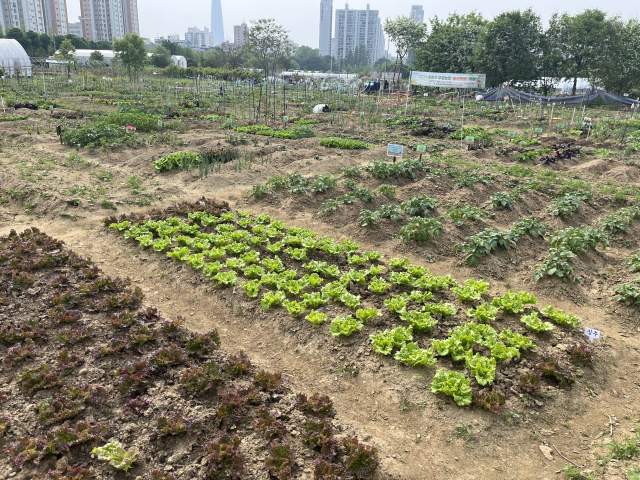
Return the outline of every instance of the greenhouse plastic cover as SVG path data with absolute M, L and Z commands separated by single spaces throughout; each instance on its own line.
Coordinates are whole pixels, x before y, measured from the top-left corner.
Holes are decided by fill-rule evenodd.
M 13 75 L 16 69 L 20 69 L 21 75 L 31 75 L 31 71 L 32 65 L 29 57 L 24 49 L 18 41 L 14 39 L 0 39 L 0 66 L 4 69 L 6 74 Z
M 544 104 L 554 103 L 579 104 L 592 101 L 597 98 L 601 98 L 605 104 L 617 102 L 627 105 L 640 105 L 640 102 L 626 97 L 604 92 L 598 92 L 582 95 L 555 97 L 543 96 L 531 94 L 510 88 L 502 87 L 496 87 L 483 92 L 479 91 L 475 93 L 483 96 L 485 101 L 504 101 L 506 96 L 508 101 L 514 103 L 537 103 L 541 102 Z

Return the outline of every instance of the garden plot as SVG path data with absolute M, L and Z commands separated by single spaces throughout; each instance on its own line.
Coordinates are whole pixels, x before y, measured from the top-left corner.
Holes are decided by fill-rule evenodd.
M 364 444 L 345 433 L 350 429 L 338 421 L 331 400 L 326 395 L 293 393 L 287 385 L 287 376 L 262 370 L 243 352 L 231 354 L 221 350 L 217 330 L 202 334 L 186 331 L 182 317 L 167 318 L 155 308 L 143 304 L 144 294 L 127 279 L 108 277 L 89 260 L 74 253 L 58 241 L 34 229 L 1 237 L 0 338 L 3 359 L 0 426 L 0 439 L 11 462 L 2 466 L 3 478 L 108 478 L 120 471 L 150 479 L 203 478 L 262 478 L 267 472 L 277 478 L 290 478 L 306 469 L 314 469 L 317 475 L 352 475 L 356 478 L 371 478 L 379 463 L 376 448 Z

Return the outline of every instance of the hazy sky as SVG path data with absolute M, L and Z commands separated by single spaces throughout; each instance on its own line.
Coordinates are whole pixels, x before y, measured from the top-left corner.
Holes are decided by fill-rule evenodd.
M 412 5 L 424 5 L 426 18 L 434 16 L 445 17 L 455 9 L 460 13 L 466 13 L 475 9 L 482 12 L 484 16 L 489 18 L 507 9 L 524 9 L 530 6 L 542 17 L 545 23 L 553 13 L 566 11 L 576 13 L 587 8 L 601 8 L 612 14 L 619 14 L 625 17 L 640 17 L 640 0 L 610 0 L 604 3 L 598 0 L 583 0 L 579 2 L 566 2 L 559 8 L 559 2 L 554 0 L 509 4 L 503 1 L 489 0 L 478 6 L 478 2 L 473 0 L 461 0 L 457 2 L 429 2 L 418 0 L 370 0 L 371 9 L 379 9 L 382 18 L 408 15 Z M 289 30 L 291 39 L 298 44 L 317 48 L 319 35 L 319 10 L 320 0 L 222 0 L 222 6 L 225 31 L 225 38 L 233 42 L 233 26 L 245 21 L 262 18 L 272 18 Z M 210 28 L 211 16 L 211 0 L 138 0 L 141 36 L 153 38 L 170 34 L 179 34 L 182 39 L 187 27 L 195 26 L 201 29 L 206 26 Z M 70 21 L 77 21 L 80 11 L 80 0 L 68 0 L 68 12 Z M 367 0 L 348 1 L 350 9 L 366 8 Z M 344 2 L 335 0 L 333 9 L 344 8 Z

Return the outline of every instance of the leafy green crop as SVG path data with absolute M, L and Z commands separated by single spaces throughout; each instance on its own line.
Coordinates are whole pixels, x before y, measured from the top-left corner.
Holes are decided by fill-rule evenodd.
M 452 396 L 459 406 L 466 406 L 471 404 L 472 398 L 472 393 L 469 380 L 461 373 L 451 371 L 447 372 L 443 369 L 438 369 L 435 375 L 431 387 L 431 392 L 434 393 L 441 392 L 446 395 Z
M 319 326 L 327 320 L 327 315 L 323 313 L 319 312 L 314 311 L 316 310 L 311 310 L 310 312 L 305 318 L 309 321 L 315 326 Z
M 479 281 L 472 278 L 467 280 L 464 282 L 465 286 L 461 286 L 455 287 L 451 290 L 458 296 L 458 299 L 462 302 L 469 302 L 475 300 L 480 300 L 482 294 L 487 294 L 489 285 L 486 281 L 480 280 Z
M 275 292 L 266 292 L 264 293 L 261 301 L 261 305 L 264 311 L 269 311 L 270 307 L 280 305 L 286 298 L 286 294 L 280 290 Z
M 348 139 L 330 138 L 325 138 L 320 141 L 319 145 L 332 148 L 338 148 L 347 150 L 358 149 L 364 149 L 368 148 L 368 144 L 364 142 L 353 140 Z
M 372 308 L 360 309 L 356 310 L 356 316 L 364 325 L 376 317 L 381 315 L 376 308 L 370 307 Z
M 618 302 L 624 302 L 628 306 L 636 306 L 640 305 L 640 287 L 636 284 L 630 284 L 624 283 L 620 285 L 613 288 L 614 293 L 616 293 L 615 300 Z
M 195 166 L 198 166 L 203 161 L 203 157 L 199 153 L 191 152 L 176 152 L 164 156 L 154 161 L 153 166 L 156 173 L 160 173 L 166 171 L 174 169 L 182 169 L 186 170 Z
M 571 263 L 571 259 L 575 258 L 576 254 L 564 247 L 560 248 L 551 248 L 549 251 L 550 258 L 540 264 L 536 264 L 534 267 L 535 272 L 532 279 L 537 282 L 539 280 L 545 275 L 560 277 L 564 282 L 571 280 L 576 283 L 580 283 L 579 279 L 575 274 L 575 266 Z
M 412 239 L 421 246 L 426 242 L 442 235 L 443 231 L 443 225 L 439 219 L 414 217 L 410 219 L 408 224 L 402 227 L 399 233 L 402 238 L 404 243 L 408 243 Z
M 220 272 L 211 278 L 217 281 L 218 285 L 222 287 L 227 288 L 237 285 L 237 276 L 235 272 L 232 271 L 228 272 Z
M 397 327 L 393 329 L 388 329 L 376 335 L 371 335 L 372 345 L 373 350 L 382 355 L 391 355 L 394 348 L 402 347 L 405 343 L 414 340 L 412 335 L 413 331 L 412 327 L 405 328 L 401 327 Z
M 474 375 L 478 383 L 483 386 L 491 384 L 495 378 L 496 368 L 496 359 L 484 356 L 477 353 L 474 355 L 472 350 L 467 350 L 465 357 L 466 364 L 472 375 Z
M 307 307 L 306 302 L 301 302 L 285 300 L 282 303 L 287 310 L 289 314 L 295 317 L 299 316 L 305 311 Z
M 582 201 L 591 202 L 593 198 L 591 193 L 586 191 L 575 191 L 564 194 L 566 195 L 553 201 L 551 205 L 547 209 L 547 211 L 551 212 L 556 216 L 565 217 L 569 216 L 573 217 L 575 213 L 581 205 Z
M 341 336 L 345 336 L 347 337 L 353 334 L 354 332 L 362 330 L 364 324 L 354 319 L 350 315 L 344 318 L 337 316 L 332 322 L 330 328 L 330 333 L 334 336 L 338 337 Z
M 309 293 L 309 294 L 305 293 L 303 296 L 304 301 L 306 302 L 309 307 L 313 308 L 317 308 L 327 303 L 330 299 L 328 295 L 324 293 L 319 292 Z
M 534 311 L 529 315 L 523 315 L 520 320 L 523 325 L 529 330 L 537 333 L 554 330 L 556 328 L 549 322 L 544 322 L 539 318 L 538 313 Z
M 176 247 L 170 252 L 166 255 L 176 260 L 184 261 L 187 259 L 190 254 L 190 249 L 187 247 Z
M 495 321 L 499 310 L 498 308 L 490 304 L 485 302 L 474 309 L 469 309 L 466 314 L 467 316 L 471 317 L 475 317 L 481 323 L 489 323 Z
M 441 314 L 443 317 L 455 315 L 457 312 L 457 308 L 451 304 L 441 301 L 437 304 L 433 303 L 426 303 L 423 307 L 423 312 L 428 312 L 433 315 Z
M 526 304 L 537 304 L 537 298 L 533 295 L 527 292 L 523 291 L 515 293 L 511 290 L 502 296 L 494 298 L 491 305 L 500 309 L 507 313 L 518 313 L 523 312 Z
M 97 447 L 93 449 L 92 453 L 97 456 L 99 460 L 104 460 L 109 461 L 112 466 L 126 472 L 131 468 L 137 457 L 137 452 L 133 451 L 126 451 L 120 442 L 116 440 L 114 440 L 101 447 Z
M 436 209 L 439 204 L 437 200 L 424 195 L 416 195 L 418 196 L 413 196 L 401 204 L 401 209 L 411 216 L 428 217 Z
M 500 210 L 508 207 L 511 211 L 513 208 L 513 202 L 521 197 L 518 195 L 509 194 L 502 192 L 497 192 L 490 196 L 491 201 L 488 207 L 490 209 L 496 208 Z
M 507 249 L 514 245 L 517 240 L 510 232 L 504 232 L 499 230 L 485 229 L 485 230 L 473 236 L 465 238 L 465 242 L 457 243 L 454 247 L 454 254 L 458 249 L 466 254 L 466 263 L 471 267 L 477 266 L 482 256 L 490 254 L 500 247 Z
M 433 349 L 421 349 L 416 342 L 411 342 L 402 345 L 401 349 L 396 353 L 394 359 L 404 362 L 413 367 L 428 366 L 436 366 L 437 361 L 434 357 Z
M 398 269 L 403 268 L 409 265 L 409 263 L 410 263 L 408 258 L 391 258 L 388 263 L 391 268 Z
M 570 313 L 565 313 L 562 309 L 555 310 L 553 306 L 549 305 L 539 311 L 543 314 L 547 316 L 553 320 L 556 324 L 561 325 L 569 325 L 574 328 L 577 328 L 581 322 L 578 317 Z
M 368 289 L 379 295 L 384 294 L 386 290 L 391 286 L 384 278 L 380 278 L 374 277 L 369 284 Z
M 258 280 L 251 280 L 251 281 L 243 283 L 241 285 L 245 291 L 245 292 L 249 298 L 257 298 L 258 295 L 261 282 Z
M 599 244 L 604 249 L 610 245 L 608 238 L 609 234 L 600 228 L 582 226 L 580 227 L 570 227 L 556 232 L 549 240 L 549 245 L 554 248 L 565 249 L 577 254 L 581 253 L 585 253 L 589 250 L 595 250 Z
M 447 215 L 451 218 L 456 226 L 462 226 L 466 220 L 477 222 L 482 218 L 495 218 L 494 214 L 481 209 L 477 207 L 466 204 L 462 204 L 458 203 L 447 211 Z
M 499 339 L 505 339 L 509 346 L 522 350 L 528 348 L 536 348 L 529 338 L 521 334 L 513 333 L 511 329 L 508 328 L 501 331 L 499 335 Z
M 418 333 L 430 331 L 438 322 L 435 318 L 433 318 L 429 312 L 407 311 L 403 309 L 400 313 L 401 319 L 409 323 L 412 328 L 414 332 Z

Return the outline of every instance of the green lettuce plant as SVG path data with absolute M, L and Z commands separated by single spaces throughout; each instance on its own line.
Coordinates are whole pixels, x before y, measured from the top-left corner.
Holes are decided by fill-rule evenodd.
M 391 285 L 382 278 L 381 278 L 374 277 L 369 284 L 368 289 L 379 295 L 383 295 L 390 286 Z
M 251 281 L 240 284 L 249 298 L 257 298 L 258 295 L 261 282 L 258 280 L 251 280 Z
M 555 310 L 553 306 L 549 305 L 539 311 L 544 315 L 552 319 L 556 324 L 561 325 L 569 325 L 574 328 L 577 328 L 581 322 L 578 317 L 570 313 L 565 313 L 562 309 Z
M 306 310 L 307 306 L 305 302 L 301 302 L 285 300 L 282 303 L 287 310 L 290 315 L 296 317 L 302 314 Z
M 232 271 L 228 272 L 220 272 L 212 277 L 216 281 L 218 285 L 224 288 L 228 288 L 237 285 L 237 276 L 235 272 Z
M 323 313 L 319 312 L 314 311 L 316 310 L 311 310 L 310 312 L 305 318 L 315 326 L 319 326 L 327 320 L 327 315 Z
M 491 384 L 495 378 L 496 368 L 496 359 L 487 357 L 479 354 L 474 355 L 472 350 L 467 350 L 465 357 L 467 366 L 472 374 L 480 385 L 485 386 Z
M 345 336 L 347 337 L 358 331 L 362 330 L 364 324 L 354 319 L 350 315 L 344 318 L 337 316 L 332 322 L 330 328 L 330 332 L 334 337 Z
M 489 285 L 486 281 L 480 280 L 479 281 L 472 278 L 465 281 L 463 286 L 458 286 L 453 288 L 452 290 L 458 297 L 461 302 L 469 302 L 475 300 L 480 300 L 482 294 L 487 294 Z
M 389 355 L 392 353 L 394 348 L 400 347 L 409 341 L 413 341 L 413 331 L 412 327 L 405 328 L 403 327 L 397 327 L 393 329 L 388 329 L 376 335 L 371 335 L 372 345 L 373 350 L 382 355 Z
M 523 335 L 516 333 L 512 332 L 511 328 L 506 328 L 500 332 L 498 338 L 506 340 L 509 346 L 517 348 L 518 350 L 522 350 L 528 348 L 536 349 L 536 347 L 529 338 Z
M 137 457 L 137 452 L 133 451 L 126 451 L 120 442 L 116 440 L 114 440 L 101 447 L 97 447 L 93 449 L 92 453 L 97 456 L 99 460 L 109 461 L 112 466 L 126 472 L 131 468 Z
M 496 320 L 499 309 L 491 304 L 485 302 L 474 309 L 469 309 L 466 314 L 466 315 L 470 317 L 474 317 L 481 323 L 488 323 L 492 322 Z
M 431 392 L 434 393 L 441 392 L 446 395 L 452 396 L 459 406 L 467 406 L 471 404 L 472 398 L 472 393 L 469 380 L 461 373 L 451 371 L 447 372 L 443 369 L 438 369 L 435 375 L 431 387 Z
M 430 313 L 426 312 L 408 311 L 404 310 L 400 315 L 401 319 L 409 323 L 415 333 L 429 332 L 438 322 L 435 318 L 432 317 Z
M 360 309 L 356 310 L 356 316 L 364 325 L 373 319 L 378 316 L 382 316 L 382 314 L 378 312 L 377 308 L 370 307 L 372 308 Z
M 312 308 L 317 308 L 329 302 L 330 299 L 329 296 L 320 292 L 316 292 L 312 293 L 304 293 L 303 298 L 307 305 Z
M 261 305 L 264 311 L 268 311 L 272 306 L 276 305 L 280 305 L 286 298 L 286 294 L 280 290 L 275 292 L 266 292 L 263 296 L 261 301 Z
M 555 326 L 549 322 L 544 322 L 538 317 L 538 313 L 534 311 L 529 315 L 523 315 L 519 321 L 529 330 L 538 333 L 546 331 L 551 331 L 555 329 Z
M 404 362 L 412 367 L 429 366 L 436 366 L 437 361 L 434 357 L 433 349 L 421 349 L 416 342 L 410 342 L 403 345 L 400 350 L 396 353 L 394 357 L 396 360 Z

